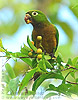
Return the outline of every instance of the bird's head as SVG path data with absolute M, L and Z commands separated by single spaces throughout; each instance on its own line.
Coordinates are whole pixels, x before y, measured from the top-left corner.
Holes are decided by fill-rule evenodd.
M 44 13 L 38 10 L 33 10 L 28 12 L 27 12 L 24 19 L 27 24 L 32 23 L 30 24 L 35 25 L 48 22 L 48 21 Z

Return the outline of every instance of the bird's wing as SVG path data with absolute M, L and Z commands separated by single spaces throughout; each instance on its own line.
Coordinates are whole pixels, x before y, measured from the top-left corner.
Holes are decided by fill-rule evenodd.
M 59 40 L 59 33 L 56 27 L 55 26 L 56 32 L 56 42 L 57 42 L 55 51 L 56 51 L 58 46 Z

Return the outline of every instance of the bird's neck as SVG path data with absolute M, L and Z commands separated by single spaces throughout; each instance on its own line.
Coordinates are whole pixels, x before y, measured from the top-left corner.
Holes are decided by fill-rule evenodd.
M 50 22 L 45 23 L 47 22 L 43 23 L 39 23 L 35 24 L 37 23 L 33 24 L 34 29 L 41 29 L 45 27 L 48 27 L 50 24 Z

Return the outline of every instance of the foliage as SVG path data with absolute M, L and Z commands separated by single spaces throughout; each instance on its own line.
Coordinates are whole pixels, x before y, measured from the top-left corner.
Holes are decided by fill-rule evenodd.
M 29 46 L 29 47 L 24 44 L 23 48 L 22 46 L 20 52 L 16 52 L 14 53 L 7 51 L 3 46 L 1 38 L 0 41 L 0 49 L 4 49 L 0 52 L 4 52 L 5 54 L 6 55 L 2 57 L 7 57 L 7 59 L 13 58 L 12 59 L 16 62 L 18 57 L 20 59 L 30 66 L 30 69 L 27 71 L 25 73 L 22 77 L 23 77 L 22 81 L 20 81 L 19 77 L 15 75 L 14 69 L 12 68 L 10 64 L 6 63 L 5 65 L 6 71 L 4 71 L 4 76 L 6 77 L 2 81 L 6 83 L 6 87 L 4 88 L 4 92 L 5 90 L 7 95 L 9 91 L 10 92 L 9 96 L 16 96 L 16 94 L 23 96 L 29 97 L 31 94 L 34 97 L 38 88 L 44 81 L 44 80 L 49 79 L 59 79 L 63 82 L 61 84 L 56 87 L 56 86 L 51 83 L 48 83 L 48 88 L 45 90 L 50 92 L 44 96 L 44 99 L 50 98 L 52 96 L 58 95 L 63 95 L 69 97 L 71 97 L 72 94 L 74 94 L 78 96 L 78 76 L 77 78 L 76 73 L 78 73 L 78 57 L 77 57 L 72 60 L 69 58 L 66 64 L 63 60 L 60 54 L 56 58 L 52 58 L 48 55 L 50 54 L 44 54 L 44 52 L 42 52 L 42 58 L 40 59 L 37 58 L 38 53 L 36 52 L 37 50 L 37 48 L 33 45 L 28 36 L 27 38 L 27 42 Z M 30 81 L 33 80 L 34 78 L 34 82 L 32 86 L 32 90 L 30 91 L 28 87 L 27 87 Z M 69 76 L 71 76 L 74 80 L 75 81 L 70 81 L 70 77 Z M 32 51 L 32 56 L 28 55 L 30 51 L 31 53 Z M 63 73 L 64 71 L 65 73 L 65 74 Z M 67 78 L 69 77 L 69 79 Z

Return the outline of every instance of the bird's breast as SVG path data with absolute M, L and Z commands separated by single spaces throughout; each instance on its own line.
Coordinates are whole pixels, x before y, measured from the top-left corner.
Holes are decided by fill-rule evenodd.
M 47 53 L 51 53 L 52 52 L 55 47 L 56 49 L 56 38 L 55 34 L 56 36 L 56 31 L 54 27 L 52 26 L 48 26 L 50 27 L 45 27 L 41 29 L 33 30 L 33 33 L 32 33 L 34 41 L 35 41 L 37 49 L 39 46 L 38 44 L 40 43 L 37 41 L 37 36 L 42 36 L 42 45 L 44 49 Z

